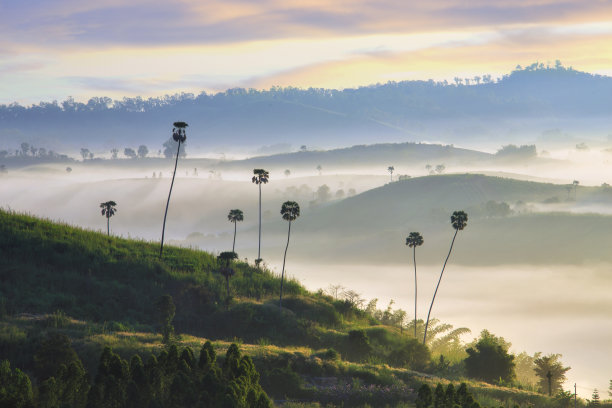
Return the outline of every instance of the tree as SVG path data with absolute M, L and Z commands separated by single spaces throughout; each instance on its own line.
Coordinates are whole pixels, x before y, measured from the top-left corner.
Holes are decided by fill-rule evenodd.
M 33 400 L 33 393 L 30 379 L 27 375 L 17 368 L 11 369 L 9 360 L 2 360 L 0 363 L 0 407 L 23 408 L 31 407 Z
M 317 189 L 317 197 L 320 202 L 325 202 L 329 200 L 330 198 L 330 187 L 325 184 L 324 184 Z
M 415 290 L 414 323 L 414 337 L 417 338 L 417 278 L 416 255 L 416 247 L 421 246 L 424 242 L 423 238 L 419 232 L 411 232 L 406 239 L 406 245 L 413 249 L 414 276 Z
M 90 153 L 89 149 L 85 148 L 81 148 L 80 153 L 84 161 L 89 157 Z M 23 143 L 22 145 L 22 150 L 23 148 Z
M 477 379 L 487 382 L 493 383 L 499 380 L 510 381 L 515 377 L 514 369 L 515 365 L 514 360 L 514 356 L 508 353 L 508 344 L 503 338 L 499 338 L 493 335 L 486 330 L 482 330 L 480 338 L 474 345 L 466 350 L 468 356 L 465 360 L 465 365 L 468 376 Z
M 20 144 L 21 150 L 21 156 L 28 156 L 30 151 L 30 144 L 26 142 L 24 142 Z M 88 150 L 86 149 L 81 149 L 81 152 L 83 152 L 83 150 Z
M 138 149 L 138 157 L 141 158 L 145 158 L 149 152 L 149 151 L 146 145 L 140 145 Z
M 574 188 L 575 198 L 576 201 L 577 195 L 577 186 L 579 185 L 579 181 L 578 180 L 574 180 L 572 184 L 573 184 Z
M 107 235 L 110 236 L 110 231 L 109 227 L 110 217 L 112 217 L 116 212 L 116 202 L 112 201 L 108 201 L 100 204 L 100 208 L 102 208 L 101 213 L 101 215 L 106 216 L 107 220 Z
M 258 258 L 255 260 L 258 267 L 262 260 L 260 255 L 261 245 L 261 185 L 267 183 L 269 179 L 269 174 L 267 170 L 261 169 L 254 169 L 253 172 L 254 176 L 252 178 L 252 182 L 259 186 L 259 233 L 258 254 Z
M 320 176 L 321 174 L 322 176 L 322 169 L 323 169 L 321 165 L 319 163 L 316 168 Z
M 237 222 L 240 222 L 244 220 L 243 212 L 239 209 L 231 209 L 228 215 L 228 220 L 233 223 L 234 223 L 235 227 L 233 243 L 232 252 L 234 252 L 235 248 L 235 244 L 237 228 Z
M 287 243 L 284 254 L 282 270 L 281 277 L 281 282 L 279 304 L 279 308 L 283 307 L 282 306 L 282 300 L 283 286 L 285 265 L 286 257 L 289 244 L 290 235 L 291 227 L 291 222 L 297 219 L 300 215 L 300 208 L 297 202 L 291 201 L 287 201 L 282 204 L 280 212 L 284 220 L 288 221 L 288 234 Z
M 444 271 L 452 250 L 458 231 L 463 230 L 467 226 L 468 216 L 464 211 L 455 211 L 451 216 L 451 224 L 455 231 L 448 254 L 445 261 L 437 284 L 432 300 L 429 310 L 425 327 L 423 344 L 426 344 L 427 330 L 430 318 L 431 311 L 434 303 L 435 299 Z
M 426 408 L 430 407 L 433 401 L 431 388 L 428 384 L 424 383 L 420 387 L 417 392 L 417 397 L 415 402 L 416 408 Z
M 608 396 L 612 397 L 612 380 L 610 380 L 609 385 L 608 392 Z
M 346 340 L 346 354 L 348 358 L 354 361 L 367 361 L 373 350 L 366 332 L 363 330 L 350 330 L 348 336 Z
M 538 384 L 541 392 L 550 395 L 562 389 L 561 386 L 566 379 L 565 373 L 570 370 L 570 367 L 564 367 L 560 360 L 562 356 L 561 354 L 551 354 L 543 357 L 538 353 L 534 361 L 535 367 L 535 372 L 539 379 Z
M 234 251 L 230 252 L 222 252 L 218 255 L 217 259 L 221 264 L 220 272 L 224 277 L 226 281 L 227 299 L 227 307 L 229 307 L 230 294 L 229 281 L 230 277 L 234 275 L 235 271 L 231 267 L 231 262 L 239 257 Z
M 172 324 L 173 319 L 175 315 L 176 309 L 171 295 L 163 295 L 156 301 L 155 305 L 157 309 L 158 315 L 158 321 L 161 327 L 163 337 L 162 342 L 165 344 L 170 344 L 171 338 L 174 332 L 174 328 Z
M 111 152 L 111 159 L 115 160 L 116 159 L 117 159 L 119 151 L 117 148 L 112 148 L 110 152 Z
M 441 174 L 445 171 L 446 168 L 444 164 L 438 164 L 440 165 L 436 165 L 435 170 L 436 173 Z
M 287 168 L 284 172 L 284 175 L 287 177 L 289 177 L 291 173 L 292 172 L 288 169 Z
M 393 173 L 395 169 L 394 170 L 394 166 L 389 166 L 387 170 L 390 174 L 391 178 L 390 179 L 391 183 L 393 180 Z
M 173 158 L 175 154 L 176 149 L 175 151 L 174 143 L 175 141 L 173 137 L 172 137 L 167 140 L 167 141 L 163 143 L 163 156 L 167 158 Z M 178 150 L 179 154 L 180 157 L 183 158 L 187 156 L 185 149 L 185 142 L 183 141 Z M 161 155 L 161 149 L 158 153 Z
M 166 219 L 172 190 L 175 178 L 179 155 L 181 144 L 185 142 L 186 138 L 186 133 L 185 128 L 188 127 L 188 124 L 184 122 L 174 122 L 173 127 L 173 131 L 172 137 L 174 141 L 178 142 L 177 152 L 176 157 L 174 170 L 168 197 L 164 217 L 162 231 L 161 243 L 160 250 L 160 258 L 162 257 L 164 240 Z
M 588 405 L 588 407 L 597 407 L 601 406 L 599 393 L 596 387 L 593 391 L 592 396 L 592 398 Z
M 124 155 L 127 157 L 134 159 L 137 157 L 137 154 L 135 150 L 129 147 L 124 149 Z

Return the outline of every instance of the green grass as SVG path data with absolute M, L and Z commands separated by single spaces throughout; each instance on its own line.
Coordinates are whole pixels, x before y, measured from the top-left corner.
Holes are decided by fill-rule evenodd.
M 293 399 L 307 401 L 303 407 L 340 403 L 345 396 L 354 406 L 377 406 L 382 399 L 390 406 L 412 406 L 400 402 L 413 397 L 412 391 L 422 382 L 436 383 L 442 379 L 412 371 L 406 367 L 394 367 L 394 352 L 407 347 L 410 341 L 408 333 L 401 334 L 398 329 L 381 324 L 363 311 L 319 293 L 311 293 L 294 280 L 285 283 L 284 310 L 278 308 L 279 278 L 270 272 L 238 261 L 234 267 L 236 271 L 230 282 L 233 297 L 227 303 L 224 278 L 218 273 L 215 256 L 206 252 L 169 246 L 165 248 L 163 260 L 158 258 L 159 244 L 106 236 L 102 234 L 21 214 L 0 210 L 0 359 L 10 359 L 13 366 L 32 370 L 35 349 L 49 332 L 60 332 L 69 336 L 75 349 L 92 375 L 96 372 L 101 349 L 108 345 L 125 359 L 136 353 L 145 358 L 151 353 L 159 353 L 163 347 L 157 328 L 155 301 L 163 294 L 171 294 L 176 305 L 175 328 L 179 335 L 177 342 L 198 351 L 206 339 L 210 339 L 221 356 L 233 341 L 255 361 L 264 389 L 277 400 Z M 479 400 L 490 406 L 512 401 L 524 407 L 528 402 L 543 407 L 554 406 L 546 397 L 525 391 L 471 382 L 470 387 Z M 345 361 L 351 349 L 348 332 L 356 329 L 364 330 L 371 345 L 371 354 L 356 361 Z M 330 380 L 337 388 L 329 387 Z

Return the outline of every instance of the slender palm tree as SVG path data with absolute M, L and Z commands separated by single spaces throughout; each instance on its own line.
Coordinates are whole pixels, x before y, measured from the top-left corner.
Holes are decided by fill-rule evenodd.
M 395 170 L 394 167 L 395 166 L 389 166 L 387 170 L 389 171 L 391 178 L 390 182 L 391 181 L 392 183 L 393 179 L 392 178 L 394 170 Z
M 257 267 L 261 262 L 261 257 L 260 253 L 261 245 L 261 185 L 267 183 L 269 179 L 269 174 L 267 170 L 261 169 L 254 169 L 253 172 L 254 176 L 252 178 L 252 182 L 259 186 L 259 234 L 258 253 L 258 257 L 256 260 Z
M 228 219 L 229 221 L 234 223 L 235 225 L 234 237 L 233 242 L 232 252 L 234 252 L 235 248 L 235 244 L 237 227 L 237 222 L 240 222 L 244 220 L 243 212 L 239 209 L 231 209 L 228 215 Z
M 186 135 L 185 128 L 188 127 L 188 124 L 184 122 L 174 122 L 173 127 L 174 125 L 172 137 L 178 144 L 174 170 L 165 211 L 163 223 L 162 232 L 160 252 L 160 258 L 162 257 L 164 240 L 166 219 L 173 185 L 175 178 L 178 161 L 180 150 L 181 143 L 184 143 L 186 139 Z
M 108 201 L 100 204 L 100 208 L 102 208 L 101 213 L 104 217 L 105 215 L 107 219 L 107 235 L 110 236 L 109 220 L 117 211 L 116 206 L 116 202 L 112 201 Z
M 227 307 L 229 308 L 230 293 L 229 282 L 230 277 L 234 275 L 235 273 L 234 269 L 230 267 L 232 261 L 238 258 L 238 255 L 233 251 L 229 252 L 222 252 L 218 255 L 217 260 L 221 263 L 221 267 L 219 271 L 225 278 L 226 282 L 227 298 Z
M 281 308 L 282 304 L 283 285 L 284 277 L 284 273 L 286 257 L 289 244 L 290 235 L 291 227 L 291 222 L 297 219 L 300 215 L 300 208 L 297 202 L 291 201 L 287 201 L 282 204 L 281 213 L 283 219 L 289 222 L 288 231 L 288 236 L 286 248 L 284 254 L 282 270 L 281 279 L 281 283 L 279 303 L 279 308 Z
M 579 181 L 578 180 L 574 180 L 572 184 L 573 184 L 574 188 L 575 198 L 576 201 L 577 195 L 577 186 L 579 185 Z
M 446 265 L 451 253 L 458 231 L 463 230 L 467 226 L 468 216 L 464 211 L 455 211 L 451 216 L 451 223 L 455 231 L 448 254 L 445 261 L 435 290 L 429 310 L 425 326 L 423 344 L 426 344 L 427 331 L 431 312 L 435 299 Z
M 406 245 L 413 249 L 414 276 L 415 288 L 415 303 L 414 310 L 415 314 L 414 321 L 414 335 L 416 340 L 417 334 L 417 278 L 416 255 L 416 247 L 421 246 L 424 242 L 422 235 L 418 232 L 411 232 L 406 239 Z

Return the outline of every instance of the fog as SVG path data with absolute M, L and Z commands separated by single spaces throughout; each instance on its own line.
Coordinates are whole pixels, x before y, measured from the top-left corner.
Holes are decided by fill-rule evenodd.
M 612 265 L 589 265 L 578 267 L 537 267 L 526 265 L 502 265 L 491 268 L 454 266 L 451 258 L 434 304 L 432 316 L 458 327 L 469 327 L 473 332 L 463 338 L 470 342 L 484 328 L 512 342 L 512 352 L 532 354 L 536 352 L 563 354 L 562 362 L 572 367 L 567 376 L 566 389 L 570 389 L 577 381 L 581 396 L 590 397 L 593 388 L 607 389 L 612 356 L 609 352 L 612 339 L 612 299 L 609 290 L 612 285 Z M 414 305 L 413 271 L 409 251 L 404 265 L 329 265 L 288 263 L 289 276 L 295 277 L 311 289 L 328 287 L 331 282 L 358 291 L 365 299 L 379 298 L 379 307 L 386 306 L 392 298 L 396 306 L 407 311 L 409 318 L 413 315 Z M 419 318 L 426 318 L 443 259 L 438 267 L 426 266 L 418 269 L 419 283 L 419 297 L 418 308 Z M 278 259 L 272 264 L 278 267 Z
M 280 218 L 281 202 L 292 199 L 301 204 L 302 214 L 294 223 L 287 261 L 287 272 L 313 291 L 336 283 L 359 292 L 366 299 L 378 298 L 380 307 L 392 299 L 411 316 L 413 304 L 411 251 L 403 244 L 409 231 L 422 231 L 426 244 L 418 249 L 420 318 L 425 314 L 453 232 L 447 219 L 453 210 L 465 209 L 470 216 L 467 229 L 459 234 L 432 315 L 453 325 L 472 329 L 468 342 L 485 328 L 513 343 L 513 352 L 562 353 L 562 361 L 573 368 L 568 373 L 567 389 L 577 381 L 581 396 L 590 397 L 593 388 L 606 389 L 610 376 L 612 333 L 612 296 L 612 259 L 608 249 L 612 218 L 612 194 L 599 185 L 612 182 L 609 166 L 612 157 L 603 141 L 584 150 L 569 146 L 548 151 L 528 160 L 456 159 L 431 157 L 412 161 L 363 163 L 359 162 L 319 165 L 318 157 L 289 167 L 284 158 L 264 157 L 235 161 L 199 158 L 180 159 L 166 226 L 167 243 L 195 247 L 214 252 L 231 249 L 234 225 L 227 221 L 227 212 L 235 207 L 244 211 L 245 221 L 238 224 L 236 246 L 240 258 L 253 260 L 257 254 L 258 187 L 251 182 L 252 168 L 263 167 L 270 170 L 270 183 L 262 185 L 263 259 L 274 270 L 278 271 L 286 239 L 287 223 Z M 110 200 L 117 201 L 117 213 L 110 221 L 112 235 L 158 241 L 174 162 L 170 159 L 110 160 L 15 167 L 0 175 L 0 206 L 104 232 L 107 221 L 100 215 L 99 203 Z M 511 212 L 502 216 L 487 214 L 483 206 L 490 200 L 508 203 Z M 424 165 L 446 164 L 442 174 L 430 176 Z M 463 173 L 484 174 L 494 177 L 465 177 Z M 393 184 L 386 167 L 394 165 Z M 575 180 L 580 183 L 571 190 L 565 188 Z M 399 174 L 412 176 L 397 183 Z

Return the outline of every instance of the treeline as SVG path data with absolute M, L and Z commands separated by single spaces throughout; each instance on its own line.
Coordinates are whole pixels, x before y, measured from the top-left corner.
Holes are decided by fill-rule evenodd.
M 317 88 L 273 87 L 268 90 L 235 88 L 212 94 L 203 92 L 199 94 L 185 93 L 145 99 L 141 97 L 127 98 L 116 100 L 106 97 L 94 97 L 83 103 L 70 98 L 62 102 L 44 102 L 26 107 L 16 103 L 0 105 L 0 120 L 7 123 L 27 119 L 43 119 L 51 121 L 58 117 L 68 118 L 76 115 L 90 117 L 111 112 L 141 114 L 161 111 L 170 108 L 184 108 L 194 106 L 205 108 L 215 107 L 222 110 L 252 102 L 285 100 L 323 107 L 347 113 L 356 113 L 370 107 L 398 113 L 402 110 L 406 116 L 412 111 L 434 113 L 435 107 L 444 109 L 435 115 L 464 112 L 501 112 L 502 107 L 512 107 L 515 112 L 534 115 L 533 109 L 542 110 L 542 100 L 551 103 L 548 108 L 570 112 L 570 107 L 579 108 L 580 113 L 586 110 L 586 103 L 592 113 L 607 113 L 601 105 L 602 99 L 609 101 L 612 78 L 591 74 L 564 67 L 558 60 L 554 66 L 535 63 L 523 68 L 519 66 L 509 74 L 496 81 L 487 75 L 464 78 L 457 77 L 452 81 L 401 81 L 341 90 Z M 561 92 L 567 94 L 569 89 L 573 97 L 559 100 L 555 97 Z M 457 104 L 458 98 L 469 97 L 470 103 Z M 520 100 L 511 100 L 517 96 L 521 96 Z M 406 112 L 406 105 L 412 108 Z
M 0 362 L 0 406 L 15 408 L 86 408 L 163 407 L 171 408 L 194 407 L 220 407 L 265 408 L 271 407 L 272 403 L 259 384 L 259 375 L 250 357 L 242 355 L 235 343 L 230 346 L 221 364 L 217 362 L 216 352 L 209 341 L 204 344 L 197 358 L 191 348 L 179 348 L 175 345 L 168 347 L 156 356 L 152 353 L 144 363 L 139 355 L 134 355 L 128 362 L 107 347 L 102 351 L 97 372 L 92 382 L 81 361 L 70 345 L 70 340 L 64 335 L 53 333 L 41 344 L 34 357 L 34 381 L 20 369 L 11 367 L 7 360 Z

